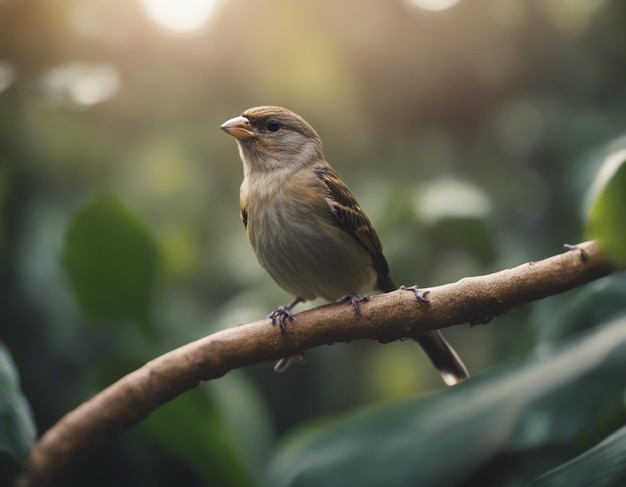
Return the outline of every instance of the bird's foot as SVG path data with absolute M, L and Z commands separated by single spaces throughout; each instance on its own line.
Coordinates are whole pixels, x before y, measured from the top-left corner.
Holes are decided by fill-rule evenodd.
M 272 325 L 278 324 L 280 329 L 280 333 L 285 333 L 286 327 L 286 321 L 288 320 L 292 322 L 294 321 L 293 315 L 290 310 L 289 306 L 280 306 L 266 317 L 271 321 Z
M 418 302 L 426 305 L 430 304 L 430 300 L 427 297 L 430 291 L 422 291 L 415 285 L 406 287 L 408 286 L 401 285 L 400 288 L 402 290 L 413 292 Z
M 370 296 L 360 296 L 355 293 L 349 293 L 337 300 L 336 302 L 341 304 L 348 303 L 352 304 L 355 315 L 360 315 L 360 311 L 359 304 L 362 302 L 366 302 L 370 300 Z
M 285 333 L 286 327 L 286 320 L 293 322 L 294 318 L 293 314 L 291 313 L 291 309 L 299 303 L 303 301 L 303 299 L 299 297 L 295 297 L 290 303 L 285 306 L 281 306 L 268 315 L 267 317 L 271 322 L 272 325 L 276 325 L 278 322 L 281 333 Z

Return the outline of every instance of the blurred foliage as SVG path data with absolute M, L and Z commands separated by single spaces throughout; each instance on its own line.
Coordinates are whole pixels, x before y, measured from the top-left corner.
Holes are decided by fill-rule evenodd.
M 626 367 L 626 319 L 622 318 L 549 353 L 541 352 L 522 361 L 492 370 L 443 394 L 413 399 L 293 434 L 281 447 L 271 467 L 266 486 L 341 486 L 345 485 L 376 486 L 413 486 L 418 478 L 420 486 L 489 485 L 518 485 L 530 481 L 547 466 L 573 451 L 591 430 L 602 431 L 623 421 L 623 396 L 619 393 L 624 384 L 623 371 Z M 596 471 L 593 461 L 589 469 Z
M 101 194 L 77 215 L 68 230 L 66 239 L 64 260 L 78 300 L 85 316 L 105 320 L 109 325 L 117 319 L 127 317 L 136 319 L 137 323 L 147 322 L 150 302 L 155 288 L 159 266 L 157 245 L 149 230 L 138 217 L 129 211 L 120 201 L 110 194 Z
M 624 218 L 624 208 L 626 208 L 626 148 L 619 151 L 609 155 L 599 170 L 594 186 L 597 193 L 589 214 L 586 232 L 589 238 L 597 240 L 602 250 L 607 253 L 617 265 L 626 266 L 626 218 Z
M 220 402 L 205 386 L 184 395 L 177 400 L 162 407 L 139 427 L 139 433 L 144 441 L 148 441 L 158 446 L 197 472 L 207 485 L 233 486 L 252 485 L 252 475 L 253 465 L 246 461 L 246 439 L 251 438 L 253 442 L 258 441 L 260 430 L 267 421 L 261 411 L 251 409 L 253 405 L 258 405 L 258 401 L 250 401 L 250 393 L 224 390 L 219 391 L 225 396 Z M 228 414 L 230 404 L 240 401 L 244 403 L 238 408 L 238 413 L 249 419 L 247 423 L 251 426 L 247 431 L 237 427 L 239 419 L 229 421 Z M 253 418 L 260 423 L 258 427 L 252 422 Z
M 1 377 L 19 377 L 40 433 L 89 396 L 151 358 L 218 329 L 255 320 L 289 299 L 258 266 L 237 215 L 241 166 L 233 140 L 218 129 L 220 123 L 253 105 L 276 104 L 291 108 L 312 123 L 324 141 L 326 156 L 356 195 L 377 228 L 396 282 L 432 286 L 550 256 L 589 233 L 623 257 L 624 164 L 596 184 L 603 164 L 622 157 L 626 123 L 626 6 L 622 1 L 462 0 L 446 10 L 427 10 L 444 1 L 420 0 L 317 2 L 264 1 L 170 2 L 179 10 L 159 11 L 151 0 L 112 2 L 105 0 L 0 0 L 0 338 L 16 361 L 0 370 Z M 558 483 L 558 465 L 601 465 L 609 453 L 591 448 L 624 423 L 625 375 L 607 361 L 570 363 L 568 350 L 588 351 L 613 326 L 623 325 L 626 279 L 622 274 L 512 312 L 484 327 L 458 327 L 445 331 L 476 378 L 445 392 L 436 373 L 411 343 L 354 343 L 308 351 L 307 364 L 276 377 L 269 363 L 234 372 L 168 404 L 135 429 L 112 442 L 75 470 L 67 485 L 253 485 L 277 472 L 295 472 L 349 458 L 359 459 L 353 469 L 336 464 L 347 475 L 365 474 L 372 458 L 358 456 L 365 446 L 354 439 L 367 438 L 373 457 L 389 455 L 385 443 L 408 445 L 395 476 L 411 475 L 411 458 L 433 458 L 428 470 L 453 475 L 450 458 L 433 449 L 455 437 L 461 442 L 454 462 L 465 467 L 465 485 L 517 485 L 543 473 Z M 25 415 L 5 423 L 30 433 L 1 453 L 0 463 L 17 467 L 33 434 Z M 486 418 L 489 410 L 520 421 L 515 432 L 470 421 L 452 427 L 459 418 Z M 591 417 L 572 415 L 566 428 L 553 409 L 576 397 L 575 411 L 596 411 Z M 513 449 L 511 439 L 538 432 L 542 442 Z M 330 415 L 341 419 L 317 422 L 282 439 L 296 424 Z M 16 381 L 0 397 L 1 406 L 22 394 Z M 333 448 L 316 450 L 314 438 L 333 438 Z M 406 435 L 426 421 L 430 436 Z M 181 5 L 201 5 L 184 19 Z M 558 439 L 576 430 L 568 447 Z M 524 387 L 504 395 L 525 375 Z M 0 444 L 13 441 L 8 433 L 0 434 Z M 353 414 L 366 404 L 374 411 Z M 310 458 L 296 455 L 312 447 Z M 550 362 L 568 365 L 547 370 Z M 604 372 L 607 380 L 589 381 Z
M 4 346 L 0 343 L 0 484 L 8 485 L 13 475 L 18 472 L 26 457 L 35 438 L 36 433 L 30 408 L 26 399 L 21 392 L 18 375 L 10 355 Z
M 535 487 L 584 487 L 592 485 L 596 487 L 612 487 L 626 484 L 626 427 L 622 427 L 608 438 L 581 455 L 539 477 L 530 486 Z

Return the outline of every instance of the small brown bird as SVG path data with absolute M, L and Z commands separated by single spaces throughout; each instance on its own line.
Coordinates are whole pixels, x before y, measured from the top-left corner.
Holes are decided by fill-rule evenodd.
M 382 245 L 368 218 L 348 188 L 324 158 L 321 140 L 313 128 L 300 116 L 282 107 L 263 106 L 250 109 L 220 125 L 224 131 L 236 138 L 244 170 L 244 177 L 240 190 L 241 217 L 259 262 L 279 286 L 296 297 L 292 302 L 275 310 L 269 317 L 273 323 L 278 322 L 283 332 L 286 320 L 292 320 L 291 309 L 299 302 L 320 297 L 330 301 L 351 302 L 357 314 L 359 302 L 367 299 L 358 295 L 376 289 L 386 293 L 398 289 L 390 277 L 389 267 L 382 251 Z M 457 354 L 437 330 L 415 338 L 440 373 L 446 384 L 453 385 L 468 377 L 467 370 Z M 414 291 L 419 301 L 428 303 L 426 297 L 415 288 L 406 288 Z M 282 359 L 276 369 L 286 366 L 290 359 Z

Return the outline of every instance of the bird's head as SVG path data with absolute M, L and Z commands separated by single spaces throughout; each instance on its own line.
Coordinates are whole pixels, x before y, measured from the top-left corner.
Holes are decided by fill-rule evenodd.
M 264 172 L 289 169 L 296 170 L 323 159 L 322 146 L 319 136 L 311 126 L 301 117 L 285 108 L 273 106 L 261 106 L 248 109 L 239 116 L 226 121 L 221 125 L 221 129 L 237 139 L 241 156 L 246 171 L 255 172 Z

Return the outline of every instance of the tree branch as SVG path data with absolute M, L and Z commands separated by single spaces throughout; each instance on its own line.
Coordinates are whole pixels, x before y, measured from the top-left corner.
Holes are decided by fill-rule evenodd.
M 431 330 L 467 323 L 475 324 L 484 323 L 520 305 L 569 290 L 609 274 L 615 270 L 600 253 L 595 242 L 586 242 L 569 251 L 538 262 L 532 262 L 485 276 L 465 278 L 457 282 L 429 289 L 430 305 L 418 304 L 413 293 L 400 290 L 374 297 L 361 305 L 361 315 L 354 315 L 352 306 L 330 304 L 296 314 L 294 323 L 288 322 L 285 334 L 280 334 L 277 327 L 270 326 L 266 319 L 220 331 L 160 356 L 119 380 L 63 417 L 33 446 L 24 472 L 18 481 L 19 486 L 51 486 L 56 484 L 80 458 L 96 449 L 104 441 L 132 427 L 161 405 L 205 381 L 221 377 L 230 370 L 297 354 L 312 347 L 362 339 L 373 339 L 383 343 L 417 335 Z

